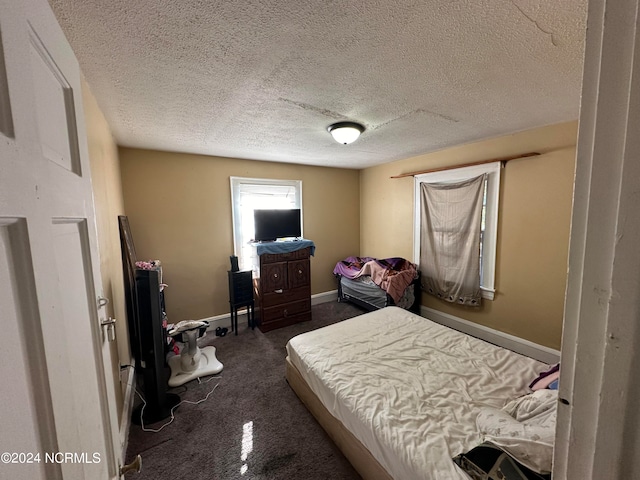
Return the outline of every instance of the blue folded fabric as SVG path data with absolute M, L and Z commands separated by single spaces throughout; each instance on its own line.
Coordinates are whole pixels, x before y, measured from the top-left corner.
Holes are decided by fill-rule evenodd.
M 311 248 L 310 253 L 313 257 L 315 250 L 315 245 L 313 241 L 304 239 L 299 240 L 281 241 L 257 243 L 257 254 L 261 255 L 266 253 L 271 254 L 275 254 L 288 253 L 309 247 Z

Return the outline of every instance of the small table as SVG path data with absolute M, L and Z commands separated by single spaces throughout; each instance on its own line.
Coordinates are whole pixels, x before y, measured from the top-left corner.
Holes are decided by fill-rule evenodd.
M 248 325 L 253 329 L 255 328 L 254 315 L 254 303 L 252 279 L 252 270 L 245 271 L 228 271 L 229 289 L 229 296 L 231 320 L 231 330 L 238 334 L 238 309 L 245 307 L 247 308 Z

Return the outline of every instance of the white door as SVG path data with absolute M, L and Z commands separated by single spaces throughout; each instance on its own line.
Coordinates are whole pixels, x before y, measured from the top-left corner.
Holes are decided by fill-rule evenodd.
M 0 478 L 25 479 L 118 479 L 119 436 L 109 349 L 100 325 L 104 312 L 98 305 L 101 286 L 92 194 L 80 86 L 80 72 L 72 51 L 45 0 L 0 0 L 0 319 L 3 353 L 0 363 L 0 462 Z

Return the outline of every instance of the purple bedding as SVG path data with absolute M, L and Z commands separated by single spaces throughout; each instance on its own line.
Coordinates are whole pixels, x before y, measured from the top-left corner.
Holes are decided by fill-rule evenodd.
M 333 273 L 337 275 L 341 275 L 351 279 L 366 275 L 370 275 L 374 283 L 384 290 L 393 298 L 395 302 L 399 301 L 404 291 L 413 281 L 417 277 L 417 273 L 416 265 L 403 258 L 397 257 L 382 259 L 377 259 L 370 257 L 355 257 L 351 256 L 337 263 L 334 269 Z

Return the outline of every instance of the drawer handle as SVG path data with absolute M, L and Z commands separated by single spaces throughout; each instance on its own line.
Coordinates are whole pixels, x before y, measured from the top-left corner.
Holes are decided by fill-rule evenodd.
M 287 317 L 288 315 L 288 310 L 286 309 L 284 309 L 283 314 L 284 317 Z
M 301 274 L 303 273 L 301 269 L 299 269 L 298 272 L 298 274 L 302 275 Z
M 283 289 L 277 289 L 273 291 L 278 294 L 282 294 L 283 293 Z

